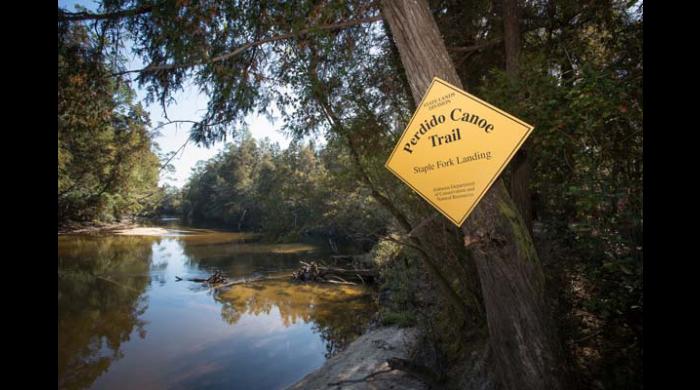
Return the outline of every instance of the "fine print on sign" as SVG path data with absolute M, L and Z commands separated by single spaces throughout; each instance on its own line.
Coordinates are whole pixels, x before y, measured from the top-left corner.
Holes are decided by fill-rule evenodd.
M 532 131 L 532 126 L 444 81 L 435 77 L 388 160 L 386 167 L 456 225 L 460 227 Z

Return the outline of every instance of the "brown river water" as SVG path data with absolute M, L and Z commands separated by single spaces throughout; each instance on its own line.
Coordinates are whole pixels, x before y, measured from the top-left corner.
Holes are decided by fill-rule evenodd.
M 191 281 L 176 281 L 175 276 L 190 278 L 206 278 L 215 270 L 220 270 L 231 280 L 259 275 L 282 275 L 297 267 L 299 260 L 323 258 L 324 249 L 308 244 L 264 244 L 251 242 L 252 234 L 170 226 L 162 236 L 64 235 L 58 237 L 58 294 L 59 310 L 58 333 L 58 388 L 72 389 L 281 389 L 293 383 L 315 369 L 365 330 L 376 308 L 369 291 L 361 287 L 290 283 L 285 279 L 245 283 L 222 291 Z

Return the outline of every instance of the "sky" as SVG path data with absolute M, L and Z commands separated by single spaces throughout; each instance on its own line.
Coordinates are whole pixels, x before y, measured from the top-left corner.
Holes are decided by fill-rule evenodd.
M 193 168 L 199 160 L 206 160 L 214 156 L 224 148 L 224 143 L 218 143 L 210 148 L 199 147 L 190 141 L 185 147 L 171 162 L 175 169 L 174 173 L 161 172 L 160 185 L 167 184 L 182 187 L 186 182 Z M 199 120 L 205 111 L 208 99 L 205 95 L 201 94 L 196 86 L 187 84 L 183 91 L 178 92 L 174 97 L 176 103 L 167 106 L 167 116 L 172 120 Z M 273 142 L 277 142 L 283 149 L 288 146 L 290 139 L 278 130 L 282 125 L 281 120 L 272 123 L 262 116 L 250 115 L 246 121 L 253 137 L 257 139 L 269 138 Z M 171 124 L 160 129 L 161 136 L 155 138 L 155 142 L 159 145 L 161 154 L 178 150 L 187 141 L 191 124 Z M 96 10 L 97 5 L 94 1 L 78 0 L 59 0 L 57 5 L 68 11 L 75 11 L 76 4 L 86 7 L 90 11 Z M 149 111 L 152 127 L 158 126 L 159 122 L 167 122 L 161 108 L 160 104 L 147 105 L 143 102 L 145 109 Z M 129 69 L 143 68 L 143 64 L 139 59 L 134 57 L 128 65 Z M 133 85 L 139 99 L 143 101 L 147 92 L 139 87 L 134 83 Z

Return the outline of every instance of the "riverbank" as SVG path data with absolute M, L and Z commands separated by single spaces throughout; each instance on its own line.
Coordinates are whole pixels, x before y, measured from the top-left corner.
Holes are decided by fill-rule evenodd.
M 338 354 L 328 360 L 317 370 L 307 375 L 299 381 L 289 387 L 288 390 L 311 389 L 350 389 L 354 390 L 375 389 L 397 389 L 420 390 L 431 388 L 414 376 L 404 371 L 390 368 L 388 361 L 393 358 L 409 360 L 418 342 L 418 332 L 416 328 L 402 328 L 391 326 L 372 330 L 359 337 Z
M 58 235 L 75 234 L 109 234 L 125 236 L 162 236 L 171 233 L 168 229 L 157 226 L 147 226 L 134 222 L 105 223 L 93 222 L 85 223 L 72 223 L 58 228 Z
M 118 231 L 125 231 L 131 229 L 139 228 L 141 226 L 134 222 L 103 223 L 97 222 L 86 222 L 84 223 L 68 223 L 58 228 L 58 235 L 73 234 L 91 234 L 114 233 Z

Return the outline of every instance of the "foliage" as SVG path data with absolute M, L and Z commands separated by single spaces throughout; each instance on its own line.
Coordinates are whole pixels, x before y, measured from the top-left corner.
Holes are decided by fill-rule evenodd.
M 161 216 L 180 216 L 182 209 L 182 191 L 177 187 L 166 184 L 159 188 L 158 197 L 158 206 L 153 210 L 153 214 Z
M 415 309 L 415 292 L 413 280 L 418 277 L 418 267 L 409 267 L 409 259 L 402 255 L 402 246 L 392 241 L 383 240 L 376 244 L 370 253 L 371 259 L 380 272 L 383 281 L 380 287 L 381 319 L 384 325 L 397 325 L 401 327 L 412 326 L 416 324 Z
M 323 285 L 303 284 L 293 284 L 277 281 L 270 281 L 265 283 L 237 285 L 230 290 L 216 295 L 215 300 L 222 302 L 221 315 L 227 323 L 236 324 L 244 314 L 254 314 L 269 313 L 273 310 L 278 310 L 282 321 L 287 327 L 300 322 L 313 324 L 314 331 L 320 334 L 326 345 L 326 358 L 330 358 L 345 347 L 365 330 L 373 312 L 376 308 L 367 290 L 361 287 L 347 286 L 340 287 Z
M 87 389 L 95 380 L 106 372 L 112 363 L 123 357 L 124 352 L 121 346 L 136 334 L 142 338 L 146 335 L 145 321 L 141 319 L 146 309 L 143 295 L 149 283 L 148 278 L 123 276 L 146 273 L 151 263 L 151 243 L 135 237 L 87 237 L 83 238 L 67 237 L 60 247 L 58 255 L 58 327 L 60 336 L 58 347 L 58 375 L 59 389 Z
M 133 91 L 125 84 L 110 78 L 105 56 L 101 51 L 99 38 L 93 37 L 84 26 L 72 25 L 59 34 L 58 54 L 58 184 L 59 224 L 69 221 L 108 221 L 136 214 L 157 202 L 157 198 L 151 196 L 156 189 L 159 171 L 159 160 L 152 150 L 155 146 L 147 130 L 148 116 L 140 104 L 133 102 Z
M 539 223 L 550 232 L 549 239 L 560 241 L 573 252 L 564 269 L 572 275 L 582 274 L 590 287 L 589 294 L 573 303 L 598 318 L 603 325 L 595 331 L 601 333 L 602 372 L 593 372 L 612 387 L 633 386 L 640 381 L 642 299 L 642 250 L 643 246 L 642 181 L 643 174 L 641 24 L 620 1 L 612 3 L 609 9 L 580 7 L 564 2 L 561 18 L 573 18 L 577 21 L 552 32 L 562 35 L 556 38 L 534 33 L 526 36 L 526 45 L 532 45 L 522 60 L 521 72 L 516 81 L 510 80 L 500 69 L 490 72 L 479 89 L 480 96 L 531 123 L 536 127 L 528 142 L 532 173 L 530 186 L 535 195 L 535 210 Z M 582 335 L 574 333 L 565 336 L 575 339 Z
M 322 235 L 336 240 L 369 230 L 381 230 L 385 223 L 380 209 L 371 199 L 363 188 L 336 185 L 339 179 L 328 174 L 330 170 L 338 169 L 342 162 L 327 154 L 328 150 L 318 151 L 312 143 L 304 144 L 294 141 L 285 151 L 267 141 L 257 142 L 248 134 L 243 134 L 224 151 L 209 161 L 200 163 L 194 170 L 192 176 L 183 190 L 182 201 L 183 217 L 195 223 L 216 223 L 242 230 L 259 230 L 276 239 L 293 239 L 305 235 Z

